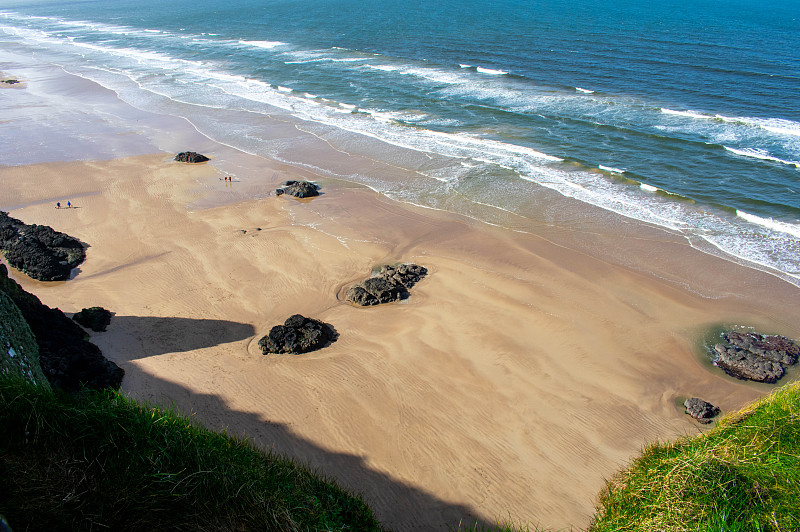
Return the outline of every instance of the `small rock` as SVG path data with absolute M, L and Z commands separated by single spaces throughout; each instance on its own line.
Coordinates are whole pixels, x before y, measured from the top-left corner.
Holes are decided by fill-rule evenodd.
M 101 332 L 106 331 L 107 327 L 110 323 L 112 315 L 111 312 L 101 307 L 91 307 L 89 308 L 85 308 L 73 315 L 72 319 L 79 324 L 96 332 Z
M 427 274 L 427 268 L 413 264 L 403 264 L 396 266 L 385 265 L 378 274 L 352 286 L 347 292 L 345 299 L 361 306 L 370 306 L 404 299 L 409 296 L 409 289 Z
M 698 398 L 690 398 L 685 401 L 684 404 L 687 414 L 694 418 L 699 422 L 705 424 L 711 423 L 713 417 L 717 416 L 720 412 L 720 409 L 712 404 Z
M 297 314 L 288 318 L 283 325 L 274 326 L 267 335 L 261 338 L 258 343 L 263 354 L 274 353 L 299 354 L 316 350 L 326 346 L 330 342 L 334 341 L 339 337 L 332 325 Z
M 299 198 L 313 197 L 319 195 L 318 188 L 319 188 L 316 184 L 306 181 L 286 181 L 283 187 L 276 189 L 276 195 L 281 195 L 285 193 L 293 196 Z
M 194 152 L 189 151 L 187 152 L 181 152 L 176 155 L 174 159 L 176 161 L 191 163 L 197 163 L 204 162 L 210 160 L 209 158 L 201 154 Z

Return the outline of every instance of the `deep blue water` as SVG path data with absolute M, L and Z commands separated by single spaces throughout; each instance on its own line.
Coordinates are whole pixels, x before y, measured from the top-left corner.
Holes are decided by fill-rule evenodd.
M 404 2 L 203 0 L 24 2 L 0 0 L 0 44 L 11 49 L 36 51 L 72 71 L 117 91 L 123 99 L 143 108 L 156 106 L 191 119 L 202 133 L 250 152 L 301 164 L 303 156 L 287 139 L 278 144 L 260 129 L 253 115 L 289 116 L 341 151 L 366 154 L 429 178 L 406 183 L 385 182 L 378 176 L 344 175 L 398 199 L 464 213 L 493 222 L 491 209 L 529 216 L 530 198 L 543 186 L 594 205 L 681 232 L 695 246 L 729 254 L 800 280 L 800 3 L 791 1 L 674 1 L 660 2 L 573 0 L 567 2 L 414 0 Z

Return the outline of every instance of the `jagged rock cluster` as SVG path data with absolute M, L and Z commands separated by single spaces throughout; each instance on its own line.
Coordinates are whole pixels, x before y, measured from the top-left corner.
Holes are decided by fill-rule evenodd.
M 318 188 L 319 188 L 316 184 L 306 181 L 286 181 L 283 187 L 276 189 L 276 195 L 288 194 L 298 198 L 314 197 L 319 195 Z
M 398 266 L 384 265 L 378 274 L 354 285 L 347 290 L 346 300 L 362 306 L 370 306 L 406 299 L 409 295 L 409 289 L 427 274 L 427 269 L 421 266 L 413 264 L 402 264 Z
M 35 336 L 39 349 L 39 361 L 44 374 L 52 387 L 70 391 L 77 391 L 83 386 L 92 389 L 102 389 L 106 387 L 119 388 L 125 372 L 114 363 L 106 359 L 98 347 L 88 341 L 84 330 L 57 308 L 51 308 L 45 305 L 35 296 L 25 291 L 14 281 L 8 278 L 8 272 L 5 266 L 0 263 L 0 291 L 4 292 L 16 305 Z
M 83 244 L 77 239 L 46 226 L 38 225 L 29 225 L 9 216 L 7 212 L 0 211 L 0 248 L 11 266 L 22 271 L 31 277 L 41 281 L 58 281 L 68 279 L 72 270 L 85 260 L 85 250 Z
M 188 152 L 181 152 L 176 155 L 174 159 L 176 161 L 191 163 L 198 163 L 205 162 L 209 160 L 209 158 L 203 155 L 196 152 L 186 151 Z
M 264 354 L 275 353 L 298 354 L 316 350 L 325 346 L 330 342 L 335 341 L 338 335 L 332 325 L 297 314 L 288 318 L 283 325 L 274 326 L 267 335 L 261 338 L 258 344 Z
M 81 311 L 73 315 L 73 320 L 82 326 L 90 329 L 96 332 L 106 331 L 107 327 L 111 321 L 112 313 L 109 311 L 101 307 L 91 307 L 82 309 Z
M 720 412 L 720 409 L 712 404 L 698 398 L 690 398 L 685 401 L 684 404 L 687 414 L 694 418 L 699 422 L 705 424 L 711 423 L 713 417 L 717 416 Z
M 796 363 L 800 354 L 800 347 L 793 341 L 782 336 L 766 336 L 751 332 L 746 333 L 731 331 L 722 335 L 726 343 L 719 343 L 714 346 L 714 352 L 717 357 L 714 363 L 730 375 L 741 379 L 762 382 L 773 383 L 782 377 L 785 371 L 785 367 Z

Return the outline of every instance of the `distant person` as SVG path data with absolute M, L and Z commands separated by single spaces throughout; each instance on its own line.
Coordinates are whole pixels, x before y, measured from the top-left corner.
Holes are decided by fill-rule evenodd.
M 60 202 L 57 202 L 56 207 L 58 209 L 62 208 L 61 207 L 61 206 Z
M 71 208 L 71 203 L 69 200 L 67 203 L 67 208 Z

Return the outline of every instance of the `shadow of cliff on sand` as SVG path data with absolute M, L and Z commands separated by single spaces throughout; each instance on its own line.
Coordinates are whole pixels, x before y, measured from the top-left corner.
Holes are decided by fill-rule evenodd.
M 135 354 L 128 359 L 133 360 L 155 356 L 167 353 L 185 352 L 247 339 L 256 333 L 252 325 L 223 320 L 170 317 L 154 317 L 120 316 L 113 316 L 108 332 L 124 331 L 124 341 L 129 344 L 124 351 Z M 92 340 L 102 346 L 106 344 L 100 333 L 92 333 Z
M 351 492 L 361 494 L 384 526 L 396 531 L 421 530 L 445 530 L 462 522 L 467 527 L 476 521 L 480 530 L 493 524 L 478 518 L 468 506 L 442 500 L 431 494 L 370 468 L 366 462 L 367 457 L 328 450 L 293 433 L 289 426 L 264 419 L 257 414 L 233 410 L 217 395 L 196 393 L 185 387 L 144 372 L 134 364 L 125 364 L 126 378 L 137 383 L 137 398 L 146 401 L 153 395 L 149 390 L 158 390 L 158 396 L 151 400 L 162 406 L 175 406 L 183 415 L 191 415 L 210 429 L 226 431 L 229 435 L 246 437 L 260 447 L 300 461 Z M 247 330 L 248 326 L 212 320 L 188 320 L 161 318 L 165 323 L 155 324 L 166 329 L 171 325 L 203 329 L 207 322 L 212 322 L 212 329 L 228 332 L 230 341 Z M 143 320 L 141 326 L 159 319 L 126 317 L 130 320 Z M 204 336 L 207 343 L 215 336 L 207 332 Z M 458 484 L 459 478 L 452 481 Z

